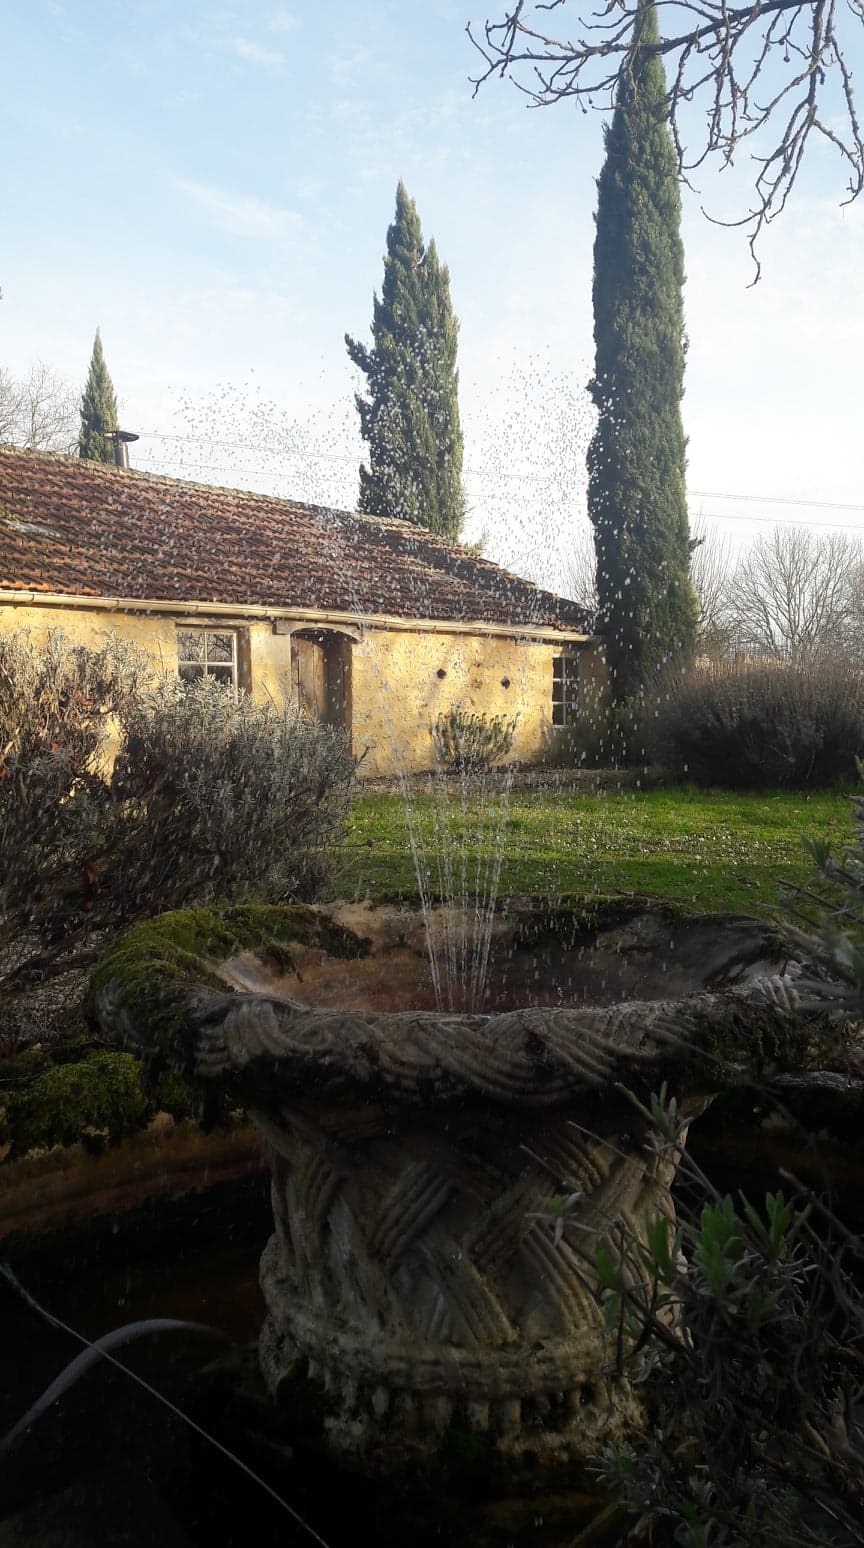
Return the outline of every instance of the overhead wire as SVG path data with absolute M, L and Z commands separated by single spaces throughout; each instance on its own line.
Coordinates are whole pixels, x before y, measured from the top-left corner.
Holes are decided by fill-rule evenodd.
M 140 439 L 257 452 L 267 455 L 277 455 L 284 461 L 307 459 L 355 466 L 358 458 L 354 455 L 319 452 L 300 448 L 286 448 L 274 453 L 273 448 L 244 440 L 228 440 L 216 437 L 188 435 L 154 431 L 140 433 Z M 799 496 L 761 495 L 746 492 L 690 489 L 687 496 L 688 500 L 700 498 L 727 500 L 733 502 L 802 508 L 811 510 L 864 511 L 864 503 L 842 502 L 803 498 Z M 699 513 L 703 519 L 823 527 L 854 531 L 864 530 L 864 524 L 801 519 L 792 517 L 748 515 L 714 511 Z M 180 466 L 208 473 L 223 473 L 253 477 L 288 477 L 290 468 L 253 467 L 214 463 L 203 459 L 187 460 L 179 458 Z M 534 480 L 535 486 L 554 482 L 555 475 L 524 474 L 487 469 L 465 468 L 465 477 L 512 481 Z

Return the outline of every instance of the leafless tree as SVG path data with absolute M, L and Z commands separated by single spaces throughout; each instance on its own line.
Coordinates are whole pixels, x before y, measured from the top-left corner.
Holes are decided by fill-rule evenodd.
M 37 361 L 31 367 L 26 379 L 16 380 L 5 371 L 0 371 L 0 443 L 19 445 L 31 450 L 72 451 L 76 445 L 79 413 L 77 396 L 68 383 L 43 362 Z
M 728 653 L 732 633 L 729 611 L 730 580 L 732 567 L 730 542 L 713 528 L 702 528 L 698 522 L 694 527 L 694 545 L 691 561 L 691 577 L 700 605 L 697 648 L 701 654 L 717 658 Z M 573 534 L 572 547 L 565 563 L 563 588 L 570 599 L 577 601 L 592 614 L 597 610 L 595 551 L 590 527 L 582 524 Z
M 704 656 L 719 659 L 728 653 L 733 638 L 729 607 L 731 573 L 733 569 L 729 536 L 718 532 L 715 527 L 705 527 L 698 520 L 693 526 L 694 544 L 691 556 L 690 577 L 699 601 L 698 650 Z
M 16 444 L 21 415 L 21 385 L 6 370 L 0 369 L 0 444 Z
M 848 203 L 864 189 L 864 141 L 855 106 L 850 60 L 860 43 L 864 17 L 863 0 L 756 0 L 730 7 L 725 0 L 655 0 L 664 37 L 659 44 L 640 45 L 635 39 L 634 21 L 645 0 L 606 0 L 593 12 L 580 0 L 516 0 L 501 18 L 467 30 L 484 63 L 474 89 L 492 77 L 508 77 L 538 107 L 573 98 L 583 109 L 609 107 L 620 81 L 630 78 L 642 48 L 667 60 L 669 121 L 683 177 L 715 154 L 726 167 L 744 142 L 752 142 L 757 169 L 753 207 L 736 224 L 749 227 L 751 251 L 763 227 L 782 210 L 795 182 L 812 134 L 823 138 L 837 151 L 848 173 Z M 687 144 L 692 120 L 685 111 L 694 100 L 705 105 L 705 129 L 695 144 Z
M 597 610 L 596 571 L 596 558 L 591 528 L 583 524 L 574 531 L 571 548 L 564 565 L 563 588 L 569 599 L 577 602 L 588 612 L 593 615 Z
M 778 660 L 805 662 L 829 655 L 859 655 L 864 635 L 861 610 L 863 549 L 858 539 L 836 532 L 817 533 L 803 526 L 778 526 L 758 538 L 740 558 L 733 573 L 728 606 L 736 646 Z

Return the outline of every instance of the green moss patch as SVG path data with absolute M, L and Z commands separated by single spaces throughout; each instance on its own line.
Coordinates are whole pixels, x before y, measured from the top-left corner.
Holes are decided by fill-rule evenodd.
M 203 908 L 171 912 L 133 928 L 106 956 L 92 974 L 84 1009 L 92 1025 L 103 997 L 111 1002 L 112 1018 L 121 1028 L 125 1015 L 150 1045 L 132 1052 L 106 1046 L 90 1035 L 32 1048 L 0 1061 L 0 1155 L 12 1160 L 34 1149 L 83 1143 L 96 1151 L 144 1127 L 157 1112 L 166 1112 L 176 1119 L 196 1118 L 207 1126 L 218 1114 L 202 1112 L 202 1099 L 177 1066 L 176 1053 L 182 1048 L 184 997 L 190 983 L 223 994 L 231 993 L 212 965 L 249 950 L 281 976 L 293 971 L 292 946 L 316 947 L 342 959 L 366 954 L 369 944 L 309 907 L 247 905 L 220 910 Z
M 213 966 L 249 950 L 282 977 L 294 970 L 292 946 L 314 947 L 334 957 L 349 958 L 367 954 L 370 944 L 306 905 L 248 905 L 219 909 L 200 908 L 171 912 L 133 928 L 103 960 L 91 976 L 85 1001 L 86 1015 L 104 1026 L 108 1007 L 110 1021 L 121 1039 L 124 1020 L 128 1020 L 148 1067 L 148 1077 L 153 1083 L 164 1079 L 169 1068 L 186 1067 L 185 1026 L 189 984 L 224 994 L 230 991 Z

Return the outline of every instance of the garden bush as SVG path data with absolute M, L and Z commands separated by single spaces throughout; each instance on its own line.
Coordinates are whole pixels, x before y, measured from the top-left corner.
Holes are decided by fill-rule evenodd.
M 656 1144 L 677 1155 L 690 1193 L 703 1201 L 697 1209 L 683 1209 L 678 1225 L 659 1215 L 650 1225 L 645 1244 L 619 1230 L 613 1256 L 600 1241 L 596 1250 L 607 1326 L 617 1331 L 623 1369 L 644 1386 L 652 1424 L 646 1436 L 607 1449 L 601 1470 L 623 1508 L 641 1524 L 634 1540 L 665 1548 L 802 1548 L 856 1543 L 864 1504 L 864 1455 L 859 1448 L 860 1346 L 864 1325 L 864 1303 L 855 1270 L 861 1243 L 817 1200 L 769 1192 L 758 1210 L 744 1197 L 721 1196 L 680 1147 L 685 1127 L 663 1091 L 652 1100 Z
M 432 730 L 436 759 L 439 764 L 458 772 L 477 772 L 491 767 L 507 755 L 511 748 L 516 727 L 516 720 L 502 715 L 490 715 L 468 711 L 460 704 L 455 704 L 448 712 L 439 714 Z
M 77 646 L 57 632 L 38 648 L 24 633 L 0 638 L 0 988 L 7 992 L 89 963 L 107 935 L 147 916 L 218 897 L 311 898 L 330 874 L 347 817 L 355 769 L 342 734 L 287 711 L 233 696 L 212 680 L 188 685 L 166 675 L 153 682 L 151 664 L 142 653 L 111 639 L 98 650 Z
M 733 789 L 824 788 L 856 779 L 856 757 L 864 751 L 864 675 L 846 662 L 827 660 L 801 665 L 742 661 L 691 672 L 687 676 L 660 684 L 649 697 L 642 735 L 651 757 L 676 777 L 684 777 L 701 785 Z

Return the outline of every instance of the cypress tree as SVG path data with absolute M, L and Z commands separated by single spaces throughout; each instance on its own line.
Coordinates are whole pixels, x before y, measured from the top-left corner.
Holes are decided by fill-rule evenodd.
M 458 406 L 458 373 L 456 367 L 458 324 L 451 307 L 448 268 L 440 262 L 434 241 L 425 246 L 415 205 L 400 182 L 397 189 L 395 218 L 388 230 L 381 297 L 374 295 L 371 349 L 345 335 L 349 356 L 367 377 L 366 396 L 356 395 L 362 434 L 369 446 L 369 467 L 360 466 L 360 511 L 405 519 L 454 540 L 458 538 L 464 516 L 464 498 L 461 481 L 463 445 Z
M 81 421 L 79 435 L 79 456 L 83 459 L 110 463 L 114 461 L 113 445 L 104 433 L 117 428 L 117 406 L 115 393 L 105 362 L 100 333 L 97 327 L 88 376 L 81 401 Z
M 652 671 L 664 662 L 691 654 L 696 640 L 697 602 L 688 576 L 691 550 L 685 488 L 686 446 L 681 417 L 685 355 L 682 290 L 684 274 L 677 165 L 667 121 L 664 68 L 659 55 L 639 53 L 630 75 L 619 83 L 612 123 L 605 132 L 605 160 L 598 182 L 593 291 L 596 362 L 590 390 L 600 415 L 588 453 L 589 513 L 594 528 L 600 625 L 605 633 L 613 702 L 620 703 L 639 691 Z M 647 45 L 660 41 L 654 0 L 645 0 L 635 19 L 641 42 Z

